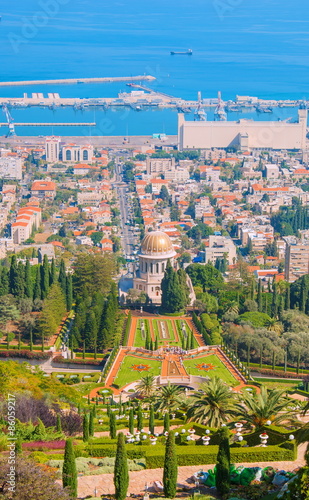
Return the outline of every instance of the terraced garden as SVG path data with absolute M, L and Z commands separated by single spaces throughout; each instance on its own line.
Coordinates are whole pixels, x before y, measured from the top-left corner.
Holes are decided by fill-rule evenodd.
M 116 377 L 113 384 L 120 388 L 130 383 L 141 379 L 141 377 L 147 374 L 154 376 L 160 375 L 161 369 L 161 361 L 155 360 L 150 358 L 133 356 L 128 355 L 124 359 L 119 369 Z
M 172 346 L 178 346 L 187 349 L 187 338 L 191 336 L 191 331 L 185 320 L 177 319 L 173 319 L 162 317 L 153 319 L 151 318 L 138 319 L 134 337 L 134 347 L 145 347 L 145 344 L 147 333 L 154 341 L 157 337 L 159 346 L 167 345 Z M 193 344 L 188 348 L 194 348 L 198 347 L 198 343 L 194 337 Z
M 239 385 L 239 383 L 224 365 L 218 358 L 215 354 L 202 357 L 197 357 L 190 359 L 184 359 L 183 363 L 189 375 L 193 375 L 202 376 L 212 378 L 217 376 L 218 377 L 229 385 L 233 387 Z

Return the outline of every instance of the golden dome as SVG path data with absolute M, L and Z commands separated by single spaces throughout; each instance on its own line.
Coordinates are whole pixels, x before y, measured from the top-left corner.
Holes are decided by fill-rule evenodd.
M 163 232 L 159 231 L 152 231 L 147 233 L 143 239 L 141 245 L 141 254 L 145 255 L 162 256 L 169 254 L 174 254 L 174 251 L 172 243 L 168 235 Z

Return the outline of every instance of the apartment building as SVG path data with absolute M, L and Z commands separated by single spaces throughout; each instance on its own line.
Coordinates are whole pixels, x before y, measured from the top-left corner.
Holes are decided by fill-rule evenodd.
M 209 238 L 209 246 L 206 246 L 205 251 L 205 262 L 208 263 L 209 261 L 214 265 L 217 259 L 221 259 L 226 258 L 229 265 L 233 265 L 236 260 L 237 255 L 236 252 L 236 247 L 231 238 L 219 235 L 210 235 Z
M 292 237 L 285 237 L 284 239 L 286 243 L 285 264 L 285 278 L 289 283 L 293 282 L 300 277 L 304 275 L 309 273 L 309 242 L 305 240 L 302 242 L 295 237 L 291 236 Z

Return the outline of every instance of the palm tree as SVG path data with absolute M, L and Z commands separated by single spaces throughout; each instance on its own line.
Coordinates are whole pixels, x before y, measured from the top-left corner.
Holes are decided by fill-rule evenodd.
M 218 377 L 214 377 L 209 383 L 201 383 L 199 392 L 195 392 L 192 398 L 192 404 L 188 412 L 188 418 L 199 423 L 207 424 L 211 427 L 219 427 L 233 416 L 234 406 L 233 396 L 227 385 Z
M 265 386 L 261 386 L 261 393 L 252 394 L 244 393 L 238 396 L 239 401 L 236 405 L 236 414 L 239 418 L 256 427 L 257 428 L 261 428 L 268 421 L 276 425 L 285 420 L 293 420 L 296 411 L 287 407 L 291 404 L 291 400 L 284 395 L 285 391 L 277 389 L 268 390 Z
M 284 328 L 282 323 L 275 318 L 272 318 L 268 320 L 267 321 L 265 325 L 266 327 L 269 331 L 272 331 L 280 335 L 283 333 Z
M 176 385 L 172 385 L 169 380 L 167 385 L 160 388 L 156 397 L 156 401 L 155 405 L 156 409 L 167 409 L 171 410 L 175 408 L 179 404 L 178 399 L 183 390 L 182 388 Z
M 309 422 L 306 422 L 297 432 L 296 437 L 296 441 L 298 445 L 302 443 L 306 443 L 307 441 L 307 449 L 306 454 L 308 457 L 309 459 Z
M 138 383 L 136 387 L 136 389 L 140 396 L 148 398 L 152 396 L 154 392 L 156 384 L 155 383 L 155 377 L 151 375 L 147 375 L 143 377 L 142 377 Z

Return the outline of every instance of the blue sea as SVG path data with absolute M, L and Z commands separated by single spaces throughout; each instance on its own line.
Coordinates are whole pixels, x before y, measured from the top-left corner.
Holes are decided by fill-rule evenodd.
M 309 99 L 309 19 L 308 0 L 190 0 L 158 0 L 151 2 L 136 0 L 127 1 L 73 0 L 15 0 L 1 5 L 0 42 L 0 81 L 67 78 L 124 76 L 150 74 L 157 77 L 150 87 L 178 97 L 195 99 L 199 90 L 204 98 L 215 97 L 220 89 L 224 100 L 234 99 L 236 95 L 249 95 L 264 98 L 289 99 Z M 78 111 L 68 108 L 52 110 L 35 108 L 11 110 L 16 122 L 64 122 L 68 121 L 97 122 L 97 127 L 89 128 L 50 127 L 18 128 L 18 135 L 44 134 L 79 135 L 134 135 L 158 133 L 175 134 L 177 130 L 177 112 L 169 110 L 136 112 L 132 110 L 109 111 L 96 110 Z M 63 85 L 0 88 L 0 95 L 19 97 L 30 92 L 57 92 L 63 97 L 116 97 L 118 92 L 129 90 L 124 83 L 105 84 Z M 273 113 L 265 115 L 247 114 L 240 117 L 264 119 L 296 118 L 297 109 L 275 109 Z M 193 56 L 170 56 L 170 50 L 186 50 L 193 49 Z M 229 113 L 228 119 L 239 119 L 237 113 Z M 7 131 L 2 128 L 0 135 Z

